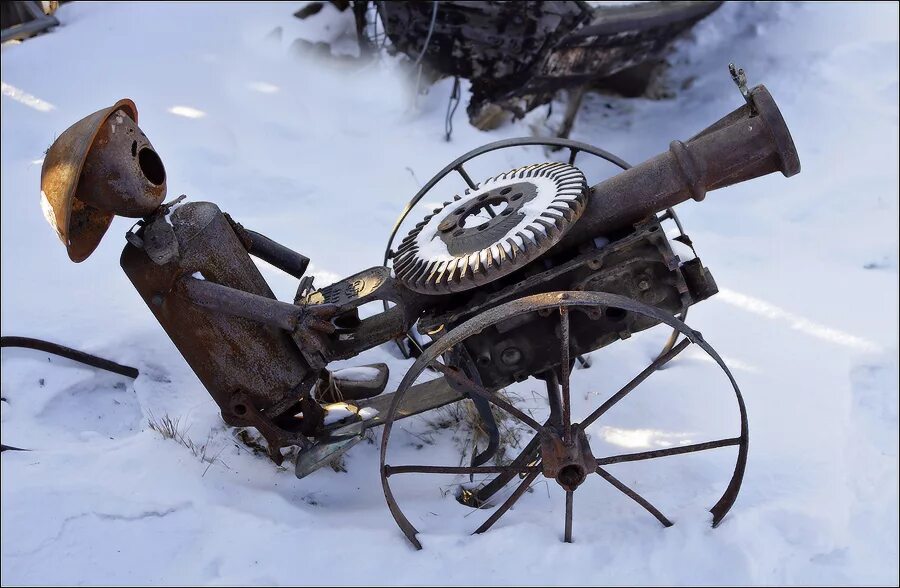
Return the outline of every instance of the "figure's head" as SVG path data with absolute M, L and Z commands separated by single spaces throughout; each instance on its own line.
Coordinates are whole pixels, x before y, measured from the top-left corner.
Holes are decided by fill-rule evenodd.
M 67 248 L 70 258 L 76 262 L 83 261 L 94 251 L 115 215 L 138 218 L 151 214 L 159 207 L 166 195 L 166 172 L 159 157 L 137 123 L 138 115 L 135 104 L 130 99 L 122 99 L 112 106 L 96 112 L 75 123 L 58 137 L 46 154 L 41 173 L 41 202 L 45 216 Z

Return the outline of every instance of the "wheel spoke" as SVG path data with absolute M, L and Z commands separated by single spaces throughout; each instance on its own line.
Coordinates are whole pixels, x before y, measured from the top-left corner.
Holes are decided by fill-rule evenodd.
M 465 387 L 472 393 L 485 399 L 513 415 L 537 431 L 541 431 L 543 427 L 537 421 L 494 393 L 485 389 L 466 377 L 458 370 L 450 368 L 442 364 L 433 361 L 430 365 L 450 379 L 460 385 Z
M 502 474 L 507 473 L 516 474 L 540 472 L 541 468 L 538 466 L 516 465 L 512 464 L 507 466 L 438 466 L 416 465 L 390 466 L 392 465 L 384 465 L 385 476 L 391 476 L 397 474 L 420 473 L 447 474 Z
M 572 542 L 572 529 L 573 507 L 574 491 L 566 491 L 565 532 L 564 540 L 567 544 Z
M 515 490 L 497 510 L 493 512 L 491 516 L 477 529 L 472 534 L 479 534 L 484 532 L 491 528 L 495 522 L 504 515 L 509 509 L 524 493 L 540 473 L 536 471 L 526 476 Z
M 663 526 L 667 527 L 672 526 L 672 522 L 650 503 L 630 488 L 601 467 L 597 467 L 597 473 L 613 486 L 627 496 L 636 502 L 655 517 Z
M 472 180 L 463 167 L 461 162 L 455 169 L 467 184 L 469 188 L 474 190 L 477 186 Z
M 504 487 L 516 476 L 519 469 L 535 461 L 539 455 L 539 445 L 540 437 L 536 433 L 520 453 L 509 465 L 509 469 L 494 478 L 489 482 L 474 492 L 474 502 L 476 506 L 484 503 L 488 500 L 497 492 Z M 548 426 L 552 424 L 549 419 L 544 426 Z
M 676 356 L 688 346 L 691 342 L 687 339 L 683 339 L 680 343 L 666 353 L 661 355 L 605 402 L 580 423 L 582 428 L 586 428 L 625 397 L 652 374 Z
M 573 166 L 577 155 L 579 151 L 576 147 L 570 147 L 570 155 L 568 160 L 568 164 Z
M 611 464 L 644 460 L 709 450 L 734 445 L 739 445 L 742 441 L 741 436 L 696 444 L 680 446 L 657 450 L 611 456 L 597 459 L 598 467 Z
M 562 388 L 563 422 L 563 439 L 568 441 L 570 437 L 571 419 L 570 376 L 569 352 L 570 350 L 570 328 L 568 308 L 564 306 L 559 307 L 560 315 L 561 347 L 561 384 Z
M 555 371 L 551 370 L 547 374 L 546 384 L 550 416 L 547 423 L 561 429 L 563 411 L 563 407 L 560 392 L 559 382 Z

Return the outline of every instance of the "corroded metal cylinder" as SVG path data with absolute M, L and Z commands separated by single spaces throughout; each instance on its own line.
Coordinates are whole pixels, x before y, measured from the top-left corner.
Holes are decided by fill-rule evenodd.
M 686 142 L 672 141 L 669 150 L 592 187 L 587 207 L 579 220 L 556 248 L 565 249 L 628 227 L 641 220 L 689 199 L 702 200 L 707 192 L 779 171 L 788 177 L 800 172 L 800 162 L 789 131 L 778 107 L 766 88 L 760 84 L 750 92 L 750 102 L 730 113 Z

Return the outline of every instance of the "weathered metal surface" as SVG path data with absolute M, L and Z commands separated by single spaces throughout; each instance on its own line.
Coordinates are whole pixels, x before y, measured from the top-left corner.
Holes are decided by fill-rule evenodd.
M 571 171 L 579 152 L 593 154 L 626 170 L 585 192 L 581 172 L 566 175 L 580 180 L 576 206 L 563 202 L 555 211 L 568 223 L 564 229 L 548 219 L 547 241 L 504 271 L 486 271 L 475 277 L 436 267 L 438 278 L 422 293 L 407 286 L 423 275 L 408 246 L 429 222 L 427 218 L 403 243 L 394 258 L 398 280 L 387 267 L 370 268 L 317 291 L 305 271 L 310 260 L 264 236 L 244 228 L 209 202 L 158 204 L 142 182 L 125 182 L 126 195 L 116 195 L 114 174 L 92 172 L 84 177 L 56 169 L 66 162 L 82 165 L 100 128 L 130 106 L 127 100 L 89 117 L 62 135 L 45 176 L 64 227 L 70 227 L 68 214 L 85 205 L 75 194 L 96 194 L 97 215 L 126 214 L 145 207 L 145 216 L 128 235 L 120 263 L 137 290 L 221 409 L 227 424 L 254 427 L 266 438 L 271 459 L 280 464 L 282 446 L 299 446 L 296 474 L 302 477 L 359 442 L 365 429 L 385 424 L 381 447 L 382 483 L 390 510 L 407 537 L 417 546 L 416 531 L 393 498 L 387 478 L 406 473 L 495 475 L 485 486 L 458 496 L 462 503 L 480 507 L 516 477 L 525 476 L 517 489 L 476 532 L 489 528 L 507 511 L 539 475 L 557 480 L 566 490 L 565 540 L 571 540 L 574 494 L 589 473 L 595 472 L 665 524 L 671 524 L 656 508 L 602 468 L 608 464 L 653 459 L 737 445 L 736 467 L 727 488 L 711 512 L 717 526 L 736 500 L 747 458 L 747 418 L 739 389 L 721 359 L 702 337 L 675 317 L 716 292 L 716 283 L 699 258 L 681 263 L 659 223 L 674 214 L 667 208 L 689 198 L 702 199 L 708 191 L 777 171 L 789 176 L 799 171 L 799 161 L 789 133 L 772 98 L 761 85 L 746 93 L 748 102 L 684 143 L 674 141 L 668 151 L 634 168 L 601 149 L 567 140 L 528 139 L 496 142 L 458 158 L 423 186 L 400 218 L 450 173 L 457 173 L 470 188 L 473 201 L 455 200 L 444 210 L 462 213 L 441 219 L 431 234 L 455 254 L 466 255 L 489 248 L 512 236 L 501 212 L 483 204 L 505 205 L 509 218 L 525 210 L 510 196 L 528 188 L 527 167 L 508 177 L 511 185 L 481 192 L 463 165 L 473 158 L 498 149 L 529 144 L 554 144 L 570 149 L 568 164 L 549 164 L 544 167 Z M 736 397 L 742 427 L 739 436 L 681 447 L 595 458 L 583 431 L 691 344 L 698 344 L 727 375 Z M 509 465 L 486 465 L 496 449 L 496 437 L 468 466 L 388 465 L 385 460 L 393 421 L 470 397 L 488 426 L 493 420 L 492 405 L 536 432 Z M 655 361 L 579 423 L 572 421 L 569 379 L 576 357 L 662 323 L 680 334 Z M 415 323 L 430 339 L 394 394 L 380 394 L 388 377 L 386 369 L 372 380 L 374 387 L 341 397 L 327 366 L 410 332 Z M 550 417 L 543 424 L 497 392 L 505 385 L 534 376 L 546 382 Z M 277 301 L 250 257 L 250 253 L 301 279 L 294 303 Z M 325 404 L 344 399 L 357 413 L 339 424 L 324 425 Z M 123 146 L 109 126 L 105 144 L 94 154 L 102 160 Z M 477 209 L 493 217 L 472 231 L 461 219 Z M 102 231 L 72 250 L 73 260 L 91 252 Z M 382 300 L 385 312 L 361 317 L 361 306 Z M 427 367 L 444 376 L 421 384 L 412 385 Z M 139 160 L 120 168 L 130 175 L 141 169 Z M 442 290 L 434 284 L 463 284 L 467 278 L 477 283 Z M 683 230 L 677 240 L 691 245 Z
M 571 540 L 573 492 L 580 483 L 579 468 L 584 469 L 591 465 L 600 466 L 621 461 L 649 459 L 737 445 L 738 449 L 734 473 L 723 495 L 712 508 L 714 526 L 718 525 L 736 500 L 746 465 L 749 436 L 745 406 L 736 382 L 722 359 L 701 335 L 665 311 L 616 294 L 571 291 L 567 292 L 549 292 L 520 298 L 494 307 L 468 320 L 440 338 L 419 357 L 404 377 L 393 400 L 382 437 L 381 450 L 382 484 L 388 506 L 398 525 L 413 545 L 421 549 L 416 529 L 395 499 L 388 478 L 399 473 L 433 473 L 437 474 L 498 473 L 498 478 L 508 483 L 517 474 L 531 472 L 527 480 L 532 481 L 537 477 L 527 464 L 536 458 L 552 460 L 541 470 L 550 472 L 567 487 L 566 538 Z M 627 313 L 640 314 L 657 323 L 663 323 L 679 331 L 685 338 L 678 350 L 691 343 L 696 344 L 724 371 L 734 392 L 740 417 L 740 433 L 738 437 L 681 447 L 629 455 L 594 458 L 584 447 L 585 440 L 574 441 L 586 425 L 567 422 L 556 424 L 551 421 L 536 427 L 537 452 L 534 439 L 511 464 L 505 467 L 459 468 L 426 465 L 402 466 L 387 464 L 389 443 L 396 410 L 403 402 L 413 382 L 429 366 L 457 379 L 465 378 L 460 373 L 438 363 L 439 357 L 490 327 L 514 320 L 518 317 L 548 311 L 561 317 L 579 308 L 617 309 Z M 607 474 L 604 479 L 646 508 L 649 503 L 621 483 L 615 484 Z M 486 397 L 496 406 L 521 419 L 520 411 L 512 410 L 496 395 L 488 393 Z M 641 375 L 612 397 L 619 401 L 650 374 Z M 569 348 L 564 328 L 558 337 L 560 346 Z M 513 503 L 524 492 L 521 485 L 511 498 Z M 512 505 L 508 500 L 498 511 L 501 515 Z M 565 442 L 566 430 L 573 430 L 572 441 Z M 655 361 L 651 372 L 662 366 L 666 361 Z M 534 420 L 529 417 L 522 422 L 535 428 Z M 488 520 L 485 525 L 490 526 L 497 520 L 498 516 Z M 474 389 L 480 388 L 470 381 L 468 386 Z M 495 485 L 494 493 L 503 485 Z
M 143 250 L 131 244 L 125 247 L 121 260 L 122 267 L 150 309 L 221 409 L 223 420 L 238 427 L 251 425 L 247 407 L 251 406 L 272 421 L 284 413 L 287 418 L 278 422 L 289 433 L 300 426 L 289 409 L 303 397 L 303 390 L 298 388 L 309 374 L 309 368 L 297 345 L 279 322 L 285 320 L 284 315 L 267 322 L 215 311 L 194 302 L 190 295 L 198 295 L 192 286 L 198 283 L 206 290 L 228 288 L 256 301 L 261 298 L 277 302 L 268 286 L 224 216 L 214 204 L 199 202 L 182 205 L 171 214 L 171 222 L 179 243 L 179 257 L 161 266 L 152 261 Z M 235 413 L 232 399 L 237 393 L 246 397 L 242 411 Z M 158 217 L 153 223 L 169 223 L 166 217 Z M 275 407 L 281 407 L 277 415 L 269 412 Z M 190 276 L 202 276 L 203 281 Z
M 471 289 L 521 268 L 551 248 L 578 219 L 585 205 L 586 185 L 583 173 L 571 165 L 560 163 L 542 163 L 515 169 L 491 178 L 445 203 L 415 227 L 402 241 L 395 256 L 394 269 L 399 279 L 410 289 L 427 294 L 452 293 Z
M 789 131 L 777 106 L 767 89 L 761 85 L 754 88 L 750 94 L 759 114 L 752 116 L 748 105 L 741 106 L 685 142 L 673 141 L 668 150 L 593 187 L 587 208 L 576 226 L 563 238 L 558 248 L 576 247 L 587 239 L 610 234 L 648 216 L 690 199 L 701 201 L 707 192 L 776 172 L 790 177 L 800 172 L 800 162 Z
M 472 82 L 472 99 L 467 109 L 472 123 L 481 128 L 490 128 L 498 113 L 504 111 L 519 116 L 551 99 L 558 90 L 583 87 L 652 59 L 658 59 L 673 40 L 716 9 L 722 2 L 650 2 L 592 8 L 582 2 L 493 2 L 442 1 L 438 2 L 376 2 L 382 21 L 394 48 L 418 63 L 422 62 L 443 75 L 464 77 Z
M 423 61 L 444 75 L 459 76 L 472 80 L 473 102 L 481 103 L 508 93 L 525 84 L 533 68 L 538 66 L 544 53 L 553 46 L 569 31 L 590 18 L 591 12 L 583 2 L 548 1 L 498 2 L 445 1 L 437 2 L 376 2 L 381 19 L 394 47 L 414 60 Z
M 546 55 L 524 86 L 518 90 L 517 95 L 547 95 L 565 87 L 580 86 L 601 79 L 659 56 L 674 39 L 717 8 L 722 2 L 707 2 L 675 1 L 637 3 L 626 5 L 603 7 L 594 11 L 590 21 L 566 34 Z
M 41 170 L 41 205 L 46 219 L 66 247 L 71 260 L 79 263 L 89 256 L 99 243 L 115 215 L 113 210 L 97 208 L 85 199 L 98 191 L 108 191 L 108 177 L 95 178 L 103 185 L 82 184 L 81 179 L 85 161 L 91 151 L 95 139 L 110 117 L 126 116 L 137 123 L 138 117 L 137 108 L 130 99 L 122 99 L 113 105 L 87 116 L 66 129 L 54 142 L 46 153 Z M 128 196 L 135 199 L 140 196 Z
M 84 161 L 76 197 L 98 209 L 111 211 L 120 216 L 139 218 L 152 214 L 164 200 L 167 191 L 166 172 L 161 160 L 148 139 L 127 110 L 120 109 L 106 118 L 100 126 Z

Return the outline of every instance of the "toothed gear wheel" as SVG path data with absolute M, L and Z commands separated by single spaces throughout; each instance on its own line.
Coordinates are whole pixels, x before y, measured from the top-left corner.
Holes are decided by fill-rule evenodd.
M 489 179 L 436 209 L 415 227 L 402 241 L 394 258 L 394 271 L 397 278 L 410 289 L 425 294 L 443 294 L 463 291 L 483 285 L 523 267 L 555 245 L 581 215 L 587 199 L 586 179 L 578 168 L 564 163 L 550 162 L 518 168 Z

